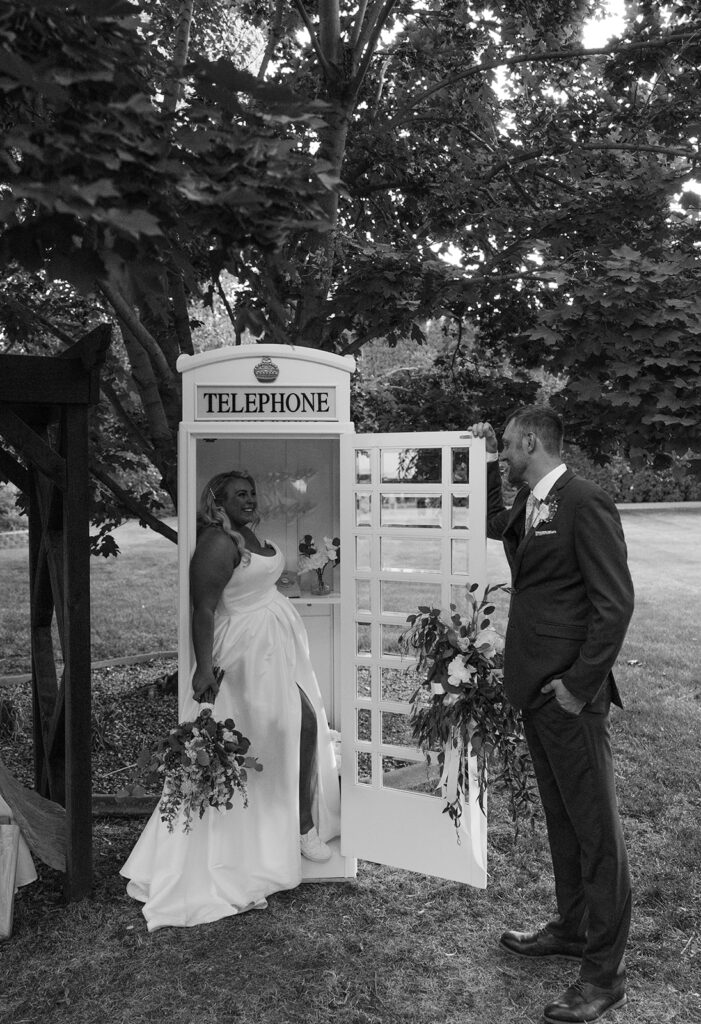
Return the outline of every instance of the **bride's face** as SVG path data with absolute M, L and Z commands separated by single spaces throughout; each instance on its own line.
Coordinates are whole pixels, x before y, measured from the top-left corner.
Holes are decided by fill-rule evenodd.
M 232 478 L 227 484 L 221 502 L 222 506 L 230 521 L 232 526 L 239 529 L 249 524 L 256 519 L 257 509 L 257 504 L 255 487 L 248 480 L 241 478 Z

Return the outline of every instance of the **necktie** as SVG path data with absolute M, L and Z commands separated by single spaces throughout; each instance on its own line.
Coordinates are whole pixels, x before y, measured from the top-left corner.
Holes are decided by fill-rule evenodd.
M 525 514 L 525 533 L 529 530 L 533 524 L 533 520 L 540 506 L 541 502 L 531 491 L 527 499 Z

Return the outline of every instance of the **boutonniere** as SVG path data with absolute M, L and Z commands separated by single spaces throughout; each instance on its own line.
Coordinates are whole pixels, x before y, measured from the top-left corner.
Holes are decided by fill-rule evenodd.
M 533 520 L 532 526 L 534 530 L 539 525 L 552 522 L 558 510 L 558 499 L 554 496 L 549 499 L 543 500 L 540 505 Z

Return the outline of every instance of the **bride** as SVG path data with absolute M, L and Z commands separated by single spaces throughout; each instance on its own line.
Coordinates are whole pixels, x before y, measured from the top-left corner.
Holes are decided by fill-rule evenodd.
M 305 627 L 290 601 L 277 591 L 275 584 L 285 564 L 279 547 L 258 539 L 253 529 L 258 519 L 255 482 L 246 471 L 234 470 L 216 475 L 204 488 L 200 502 L 198 538 L 190 569 L 193 644 L 196 664 L 190 693 L 181 701 L 180 720 L 194 720 L 200 709 L 198 701 L 211 689 L 217 694 L 213 714 L 216 720 L 234 719 L 236 728 L 248 737 L 264 771 L 248 773 L 248 808 L 238 798 L 232 810 L 221 813 L 210 807 L 187 835 L 178 825 L 169 833 L 157 807 L 120 873 L 129 879 L 127 892 L 142 903 L 149 931 L 168 925 L 192 926 L 249 910 L 265 908 L 268 894 L 297 887 L 302 877 L 300 856 L 323 862 L 332 855 L 326 842 L 340 833 L 340 795 L 331 736 L 309 654 Z M 214 668 L 225 670 L 219 688 Z

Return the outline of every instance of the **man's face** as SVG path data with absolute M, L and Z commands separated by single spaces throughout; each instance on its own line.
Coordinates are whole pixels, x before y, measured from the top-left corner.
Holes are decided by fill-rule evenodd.
M 528 455 L 525 448 L 527 436 L 523 434 L 519 428 L 515 427 L 514 422 L 509 422 L 505 430 L 502 439 L 502 449 L 500 457 L 506 464 L 508 469 L 507 480 L 513 486 L 517 486 L 525 482 L 525 474 L 528 463 Z

